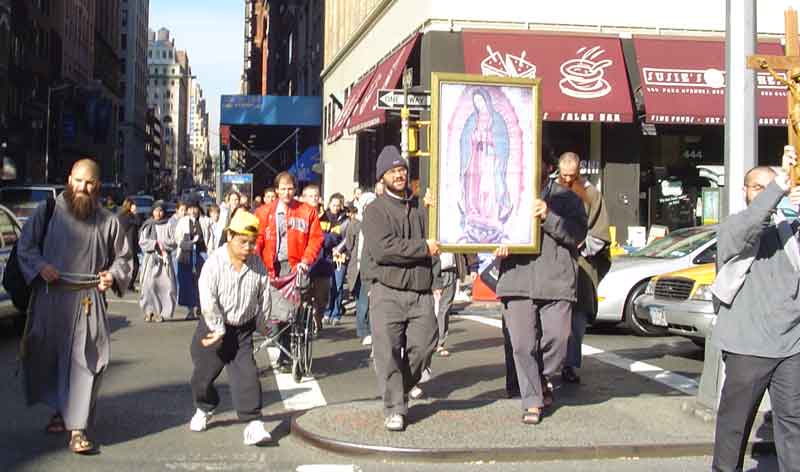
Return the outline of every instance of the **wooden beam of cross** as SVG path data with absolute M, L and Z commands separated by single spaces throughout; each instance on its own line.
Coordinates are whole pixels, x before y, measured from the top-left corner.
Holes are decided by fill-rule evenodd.
M 784 12 L 785 22 L 785 56 L 759 55 L 748 56 L 747 61 L 748 68 L 768 72 L 778 82 L 786 86 L 788 90 L 787 99 L 788 116 L 789 126 L 787 126 L 788 136 L 788 144 L 797 147 L 798 135 L 800 131 L 800 41 L 798 41 L 798 22 L 797 11 L 790 7 Z M 790 178 L 793 187 L 800 184 L 800 162 L 790 170 Z M 775 70 L 783 70 L 788 72 L 784 75 L 780 74 Z

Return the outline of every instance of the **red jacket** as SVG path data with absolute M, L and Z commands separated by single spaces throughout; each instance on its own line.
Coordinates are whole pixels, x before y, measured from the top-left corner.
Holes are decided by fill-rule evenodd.
M 293 200 L 288 206 L 286 215 L 287 229 L 287 243 L 288 261 L 293 270 L 301 261 L 310 267 L 317 258 L 323 244 L 324 236 L 321 230 L 318 216 L 315 209 L 305 204 Z M 275 216 L 278 200 L 262 205 L 254 212 L 259 220 L 259 232 L 256 244 L 256 250 L 272 277 L 275 277 L 275 261 L 277 245 L 277 232 Z

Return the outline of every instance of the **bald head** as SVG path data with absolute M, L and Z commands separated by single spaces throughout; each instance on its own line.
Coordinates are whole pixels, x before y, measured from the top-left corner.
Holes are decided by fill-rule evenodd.
M 771 168 L 767 166 L 759 166 L 751 169 L 745 174 L 744 183 L 744 190 L 746 203 L 749 205 L 774 179 L 776 175 L 775 171 Z
M 559 156 L 559 167 L 564 166 L 571 166 L 580 167 L 580 159 L 579 155 L 573 152 L 565 152 Z
M 75 175 L 79 173 L 87 177 L 91 177 L 93 181 L 94 180 L 99 180 L 100 176 L 100 169 L 98 164 L 93 160 L 88 158 L 84 158 L 77 161 L 72 165 L 70 176 Z

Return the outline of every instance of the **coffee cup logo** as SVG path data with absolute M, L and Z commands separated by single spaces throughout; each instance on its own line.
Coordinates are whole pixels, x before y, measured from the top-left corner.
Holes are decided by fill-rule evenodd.
M 611 59 L 596 60 L 606 52 L 598 46 L 589 49 L 582 47 L 576 52 L 579 57 L 563 62 L 560 69 L 563 78 L 559 81 L 559 87 L 564 94 L 575 98 L 584 99 L 600 98 L 610 93 L 612 88 L 608 81 L 604 79 L 605 69 L 613 64 Z

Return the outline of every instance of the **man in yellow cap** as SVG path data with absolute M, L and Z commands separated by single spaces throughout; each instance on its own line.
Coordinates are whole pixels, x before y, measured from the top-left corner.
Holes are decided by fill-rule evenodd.
M 253 353 L 252 335 L 256 328 L 256 318 L 261 315 L 266 320 L 270 315 L 270 287 L 268 273 L 255 251 L 259 222 L 253 214 L 240 210 L 232 218 L 227 228 L 227 242 L 211 254 L 203 266 L 199 280 L 200 302 L 202 314 L 191 344 L 191 355 L 194 367 L 191 382 L 192 393 L 197 410 L 190 423 L 190 430 L 197 432 L 204 431 L 220 399 L 213 383 L 226 365 L 231 385 L 234 406 L 240 420 L 249 422 L 244 431 L 244 444 L 252 446 L 272 439 L 261 419 L 261 389 Z

